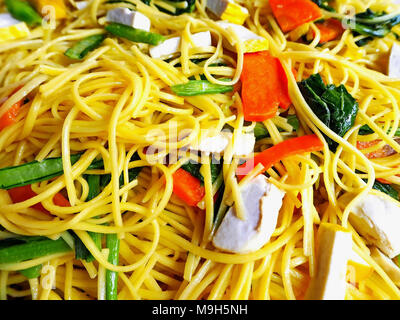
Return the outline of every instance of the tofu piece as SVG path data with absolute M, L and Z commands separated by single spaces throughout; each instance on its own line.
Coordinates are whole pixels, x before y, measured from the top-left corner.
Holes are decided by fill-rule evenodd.
M 229 137 L 222 132 L 221 133 L 215 136 L 201 138 L 200 142 L 191 146 L 190 147 L 191 150 L 195 150 L 206 153 L 216 153 L 220 154 L 221 153 L 225 150 L 229 143 Z
M 149 50 L 150 56 L 153 58 L 166 59 L 179 52 L 181 43 L 181 37 L 174 37 L 166 40 L 162 43 L 156 46 L 152 46 Z M 192 41 L 196 47 L 206 47 L 212 45 L 211 33 L 208 31 L 197 33 L 192 35 Z
M 347 269 L 347 281 L 353 283 L 355 282 L 358 283 L 363 280 L 367 279 L 373 272 L 373 268 L 361 257 L 353 250 L 352 249 L 349 259 Z
M 397 286 L 400 286 L 400 269 L 393 260 L 392 260 L 383 253 L 378 249 L 378 248 L 374 247 L 371 250 L 371 256 Z
M 370 193 L 357 205 L 353 209 L 353 211 L 350 215 L 349 219 L 354 227 L 363 237 L 367 239 L 370 244 L 374 244 L 377 247 L 391 259 L 400 254 L 400 233 L 397 228 L 400 224 L 400 203 L 385 195 L 378 195 L 374 193 Z
M 316 259 L 317 267 L 315 276 L 311 280 L 310 285 L 306 294 L 306 300 L 344 300 L 346 292 L 346 274 L 348 261 L 352 250 L 352 234 L 345 229 L 335 224 L 322 223 L 319 228 L 317 240 L 317 255 Z
M 249 13 L 247 9 L 234 2 L 233 0 L 208 0 L 206 6 L 209 10 L 222 20 L 225 20 L 239 25 L 243 24 L 249 15 Z
M 225 30 L 230 30 L 230 27 L 239 39 L 243 42 L 244 46 L 244 51 L 247 53 L 268 50 L 269 46 L 268 40 L 260 36 L 246 28 L 240 25 L 224 21 L 217 21 L 218 25 Z M 233 46 L 229 45 L 231 50 L 234 50 Z
M 248 155 L 253 152 L 256 140 L 254 134 L 240 134 L 237 141 L 235 142 L 234 151 L 233 150 L 234 155 L 239 156 L 244 156 Z
M 400 79 L 400 45 L 395 42 L 392 47 L 391 50 L 389 58 L 388 65 L 387 75 L 391 78 L 396 78 Z
M 190 147 L 191 150 L 197 150 L 201 152 L 208 153 L 214 153 L 221 154 L 225 150 L 229 143 L 232 138 L 232 132 L 221 132 L 215 136 L 202 138 L 199 143 L 191 146 Z M 251 153 L 254 149 L 256 139 L 255 138 L 254 134 L 241 134 L 236 142 L 234 147 L 233 154 L 237 156 L 245 156 Z
M 20 23 L 22 22 L 18 20 L 13 17 L 12 16 L 11 14 L 7 13 L 4 13 L 0 14 L 0 28 L 3 28 L 15 25 Z
M 263 175 L 259 175 L 242 188 L 241 193 L 246 212 L 246 220 L 239 219 L 236 215 L 234 206 L 230 208 L 223 219 L 213 238 L 213 244 L 215 247 L 225 251 L 242 254 L 256 251 L 265 245 L 269 240 L 276 227 L 279 213 L 285 193 L 269 182 L 267 178 Z
M 28 27 L 25 23 L 15 19 L 8 13 L 0 14 L 0 43 L 2 42 L 14 40 L 27 37 L 31 33 Z
M 120 23 L 134 28 L 143 30 L 150 31 L 151 23 L 150 19 L 142 13 L 128 9 L 129 8 L 119 7 L 121 8 L 116 8 L 107 12 L 106 20 L 109 22 Z
M 86 8 L 88 6 L 89 2 L 90 1 L 78 1 L 76 2 L 75 3 L 75 4 L 78 10 L 82 10 Z

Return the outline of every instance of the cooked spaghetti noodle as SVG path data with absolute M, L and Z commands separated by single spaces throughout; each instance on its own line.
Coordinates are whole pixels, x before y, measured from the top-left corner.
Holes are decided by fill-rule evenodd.
M 74 0 L 65 3 L 66 18 L 54 21 L 55 29 L 44 25 L 32 28 L 25 38 L 0 42 L 0 97 L 4 98 L 0 110 L 0 118 L 19 101 L 24 101 L 14 123 L 0 130 L 0 168 L 6 168 L 52 158 L 61 158 L 63 174 L 30 184 L 34 196 L 15 202 L 9 190 L 0 190 L 0 242 L 24 236 L 63 239 L 76 249 L 77 241 L 95 258 L 91 261 L 77 258 L 72 249 L 22 261 L 0 264 L 0 298 L 53 299 L 108 299 L 107 278 L 110 272 L 118 275 L 116 299 L 304 299 L 311 280 L 317 273 L 317 238 L 320 225 L 326 223 L 341 226 L 351 233 L 353 249 L 372 271 L 368 277 L 359 277 L 357 268 L 347 275 L 345 299 L 400 299 L 400 289 L 395 280 L 371 255 L 370 242 L 355 229 L 349 218 L 354 207 L 368 194 L 381 194 L 373 188 L 376 179 L 381 179 L 398 191 L 400 183 L 400 145 L 394 140 L 400 123 L 400 80 L 385 76 L 385 67 L 398 27 L 394 26 L 391 33 L 381 38 L 375 38 L 360 46 L 356 42 L 366 38 L 347 29 L 336 39 L 320 44 L 321 33 L 317 21 L 308 22 L 302 38 L 282 31 L 267 0 L 241 0 L 235 1 L 250 12 L 243 26 L 268 41 L 270 55 L 279 58 L 287 78 L 291 106 L 261 123 L 268 135 L 257 141 L 251 155 L 237 156 L 234 151 L 241 135 L 254 132 L 257 123 L 245 120 L 239 85 L 244 66 L 245 45 L 232 28 L 224 29 L 206 7 L 207 0 L 196 0 L 194 12 L 177 15 L 167 13 L 177 9 L 166 1 L 154 0 L 147 4 L 139 0 L 120 1 L 91 0 L 85 9 L 78 10 Z M 241 190 L 255 177 L 264 171 L 262 166 L 257 166 L 241 181 L 234 175 L 244 161 L 288 139 L 315 134 L 324 145 L 321 150 L 292 156 L 276 163 L 265 172 L 272 184 L 285 192 L 277 224 L 268 243 L 257 250 L 245 253 L 228 252 L 214 247 L 212 240 L 223 213 L 233 206 L 241 219 L 246 220 L 245 200 L 241 196 Z M 166 59 L 151 58 L 148 44 L 135 42 L 108 34 L 103 43 L 80 60 L 71 60 L 63 54 L 78 41 L 94 35 L 105 34 L 106 12 L 121 7 L 138 11 L 151 19 L 151 31 L 169 38 L 181 36 L 179 54 Z M 318 117 L 300 90 L 298 83 L 318 73 L 327 85 L 343 85 L 360 106 L 354 125 L 341 137 Z M 174 192 L 174 175 L 189 159 L 201 163 L 204 192 L 200 205 L 190 206 Z M 187 146 L 197 143 L 203 134 L 214 136 L 228 127 L 232 134 L 223 156 L 220 176 L 213 182 L 211 156 L 191 153 Z M 355 13 L 371 10 L 389 13 L 400 11 L 400 6 L 387 1 L 337 0 L 329 2 L 335 12 L 322 10 L 325 19 L 346 15 L 352 7 Z M 182 97 L 169 89 L 190 80 L 204 80 L 212 84 L 233 87 L 234 91 Z M 91 190 L 87 176 L 109 177 L 97 196 L 87 200 Z M 211 46 L 194 46 L 193 34 L 209 31 L 213 40 Z M 104 244 L 111 235 L 118 239 L 117 263 L 111 262 L 112 250 Z M 18 271 L 42 265 L 39 276 L 29 279 Z M 393 151 L 388 157 L 367 157 L 385 147 Z M 69 205 L 59 205 L 54 199 L 59 193 L 68 201 Z M 360 129 L 366 125 L 373 130 L 369 135 L 360 135 Z M 299 122 L 297 129 L 287 119 L 295 115 Z M 102 234 L 100 248 L 94 241 L 93 234 Z M 141 169 L 136 178 L 130 180 L 130 170 Z M 330 148 L 328 140 L 337 142 L 336 151 Z M 91 167 L 100 158 L 104 166 Z M 214 201 L 222 191 L 221 205 Z M 306 33 L 315 35 L 305 42 Z M 81 155 L 77 161 L 71 161 L 75 154 Z

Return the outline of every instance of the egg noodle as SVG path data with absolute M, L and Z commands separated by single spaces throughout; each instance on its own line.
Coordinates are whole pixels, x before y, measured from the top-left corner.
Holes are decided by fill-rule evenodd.
M 215 135 L 228 125 L 233 128 L 233 135 L 224 154 L 221 178 L 225 185 L 223 204 L 226 208 L 234 204 L 246 220 L 239 189 L 263 169 L 258 166 L 244 180 L 237 182 L 234 172 L 245 157 L 234 156 L 233 149 L 240 133 L 252 133 L 256 124 L 244 121 L 240 96 L 233 92 L 187 97 L 181 97 L 168 90 L 170 86 L 187 82 L 189 78 L 199 79 L 203 75 L 213 84 L 237 85 L 243 66 L 244 46 L 235 33 L 222 28 L 206 9 L 206 0 L 197 0 L 194 13 L 174 16 L 161 12 L 155 5 L 162 1 L 153 0 L 149 6 L 138 0 L 110 3 L 103 0 L 92 0 L 86 8 L 78 11 L 74 1 L 70 0 L 66 19 L 57 23 L 56 28 L 41 26 L 32 29 L 28 38 L 0 43 L 0 98 L 17 92 L 0 107 L 0 118 L 16 102 L 28 96 L 29 100 L 21 109 L 15 124 L 0 131 L 0 168 L 62 156 L 64 175 L 33 184 L 32 189 L 37 195 L 23 202 L 14 203 L 6 190 L 0 190 L 0 239 L 7 239 L 15 235 L 44 236 L 54 240 L 65 236 L 65 231 L 72 229 L 95 258 L 93 262 L 76 259 L 73 252 L 56 254 L 16 263 L 0 264 L 0 298 L 52 299 L 104 299 L 106 270 L 118 272 L 118 299 L 216 299 L 249 300 L 272 299 L 303 299 L 310 281 L 316 271 L 316 238 L 319 225 L 324 222 L 340 225 L 352 232 L 353 250 L 369 264 L 373 271 L 370 276 L 361 280 L 348 269 L 346 299 L 400 299 L 400 289 L 371 256 L 367 240 L 357 233 L 348 219 L 352 209 L 366 194 L 377 192 L 372 189 L 376 177 L 400 186 L 400 146 L 394 139 L 400 118 L 400 81 L 384 75 L 385 61 L 396 38 L 392 35 L 375 39 L 360 47 L 355 43 L 366 36 L 356 36 L 347 29 L 339 39 L 319 45 L 320 33 L 314 22 L 307 25 L 316 35 L 310 44 L 296 43 L 295 32 L 283 34 L 266 0 L 242 0 L 236 1 L 250 12 L 244 26 L 268 40 L 270 53 L 279 58 L 287 74 L 292 105 L 287 113 L 299 118 L 300 128 L 295 131 L 283 114 L 263 122 L 270 136 L 256 141 L 255 154 L 290 138 L 315 133 L 324 144 L 323 151 L 289 157 L 267 171 L 272 183 L 286 192 L 276 228 L 269 242 L 259 250 L 244 254 L 229 253 L 215 248 L 210 240 L 215 232 L 214 197 L 218 189 L 211 180 L 210 157 L 197 158 L 185 149 L 203 134 Z M 77 41 L 104 32 L 106 11 L 118 7 L 133 8 L 150 18 L 153 31 L 163 35 L 182 37 L 180 55 L 168 60 L 152 59 L 148 53 L 148 45 L 108 36 L 101 46 L 88 54 L 84 59 L 71 63 L 63 53 Z M 338 136 L 315 115 L 303 97 L 297 83 L 318 72 L 327 84 L 344 85 L 360 105 L 355 125 L 342 137 Z M 173 193 L 173 174 L 190 159 L 201 161 L 205 195 L 200 207 L 190 207 Z M 376 11 L 397 12 L 400 7 L 390 1 L 336 0 L 333 5 L 337 13 L 362 12 L 369 8 Z M 108 249 L 99 249 L 90 236 L 91 232 L 103 234 L 116 234 L 120 240 L 119 262 L 116 266 L 108 260 Z M 111 175 L 111 182 L 95 197 L 87 202 L 89 188 L 85 174 Z M 192 34 L 210 30 L 214 46 L 196 47 L 192 45 Z M 396 153 L 386 158 L 368 159 L 364 154 L 376 151 L 388 144 Z M 29 279 L 16 271 L 43 264 L 39 278 Z M 55 205 L 51 199 L 61 191 L 72 205 L 65 207 Z M 357 141 L 382 141 L 364 150 L 357 149 Z M 143 167 L 136 180 L 129 181 L 128 169 Z M 104 169 L 87 169 L 98 157 L 103 159 Z M 376 132 L 369 135 L 359 135 L 359 128 L 366 124 Z M 328 149 L 327 137 L 339 143 L 335 154 Z M 31 208 L 40 202 L 50 214 Z M 70 155 L 83 153 L 78 161 L 72 164 Z M 195 64 L 192 59 L 206 59 L 203 64 Z M 233 56 L 228 45 L 238 54 Z M 326 17 L 333 14 L 324 10 Z

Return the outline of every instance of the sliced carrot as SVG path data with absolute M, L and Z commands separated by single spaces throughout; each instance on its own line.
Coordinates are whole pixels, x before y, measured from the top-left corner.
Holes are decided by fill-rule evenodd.
M 27 186 L 18 187 L 8 190 L 8 192 L 13 202 L 13 203 L 17 203 L 25 201 L 30 199 L 36 196 L 37 194 L 32 190 L 31 185 L 27 185 Z M 31 207 L 33 208 L 40 211 L 44 213 L 49 213 L 43 206 L 41 203 L 38 203 Z
M 183 169 L 178 169 L 173 175 L 173 192 L 181 199 L 190 206 L 195 206 L 204 198 L 205 194 L 205 188 L 201 185 L 201 181 Z
M 246 53 L 244 56 L 243 70 L 241 76 L 242 88 L 241 92 L 242 96 L 244 117 L 246 121 L 254 121 L 258 122 L 273 118 L 276 114 L 279 106 L 286 109 L 291 103 L 288 91 L 288 83 L 286 75 L 282 66 L 279 60 L 271 55 L 268 50 L 252 53 Z
M 19 101 L 13 105 L 11 107 L 0 119 L 0 131 L 4 129 L 4 128 L 13 124 L 16 123 L 16 119 L 23 102 L 23 100 Z M 13 91 L 11 95 L 18 91 L 21 87 L 19 87 Z
M 315 20 L 321 17 L 322 13 L 320 9 L 316 4 L 309 0 L 269 0 L 270 6 L 273 13 L 281 29 L 284 33 L 291 31 L 304 24 Z
M 27 186 L 18 187 L 8 190 L 8 192 L 13 202 L 13 203 L 17 203 L 25 201 L 37 196 L 37 194 L 32 190 L 31 185 L 27 185 Z M 53 198 L 53 203 L 58 206 L 66 207 L 71 206 L 69 202 L 64 196 L 59 193 L 57 193 Z M 33 208 L 40 211 L 44 213 L 49 213 L 49 211 L 45 209 L 41 203 L 36 204 L 31 207 Z
M 377 178 L 376 180 L 383 184 L 393 184 L 391 182 L 385 179 L 381 178 Z
M 53 202 L 56 206 L 65 207 L 69 207 L 71 206 L 69 202 L 62 194 L 58 193 L 53 197 Z
M 291 156 L 312 152 L 318 151 L 322 150 L 324 146 L 320 139 L 315 135 L 306 135 L 308 136 L 303 136 L 286 140 L 262 152 L 255 156 L 252 162 L 247 162 L 237 168 L 236 175 L 240 178 L 248 174 L 254 168 L 259 164 L 262 164 L 265 170 L 267 170 L 280 161 L 287 158 Z
M 337 39 L 344 31 L 342 24 L 339 20 L 335 19 L 328 19 L 321 23 L 317 23 L 316 26 L 319 29 L 320 33 L 320 43 L 323 43 Z M 314 31 L 314 35 L 315 37 L 315 33 Z

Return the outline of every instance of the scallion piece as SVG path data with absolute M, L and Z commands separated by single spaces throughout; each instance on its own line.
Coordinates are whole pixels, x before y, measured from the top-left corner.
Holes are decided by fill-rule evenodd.
M 42 23 L 42 18 L 29 3 L 30 2 L 18 0 L 5 0 L 5 2 L 8 12 L 16 19 L 25 22 L 30 26 L 39 25 Z
M 82 59 L 91 51 L 99 47 L 106 37 L 104 34 L 96 34 L 98 35 L 93 35 L 85 38 L 76 43 L 73 47 L 69 48 L 65 53 L 66 56 L 72 59 L 74 59 L 78 60 Z
M 41 272 L 42 266 L 41 264 L 25 269 L 21 270 L 19 270 L 20 273 L 29 279 L 34 279 L 39 277 Z
M 127 39 L 134 42 L 151 44 L 152 45 L 157 45 L 164 41 L 165 37 L 159 34 L 150 32 L 144 30 L 133 28 L 129 26 L 117 23 L 109 23 L 105 28 L 108 32 L 116 36 Z
M 68 244 L 61 238 L 57 240 L 53 240 L 47 239 L 20 244 L 14 245 L 13 246 L 0 249 L 0 264 L 15 263 L 33 259 L 41 257 L 58 253 L 64 253 L 68 252 L 72 250 Z
M 179 96 L 193 96 L 211 94 L 215 94 L 224 93 L 228 92 L 233 91 L 233 86 L 229 85 L 225 85 L 215 84 L 212 83 L 207 80 L 191 80 L 184 84 L 180 84 L 172 86 L 171 89 L 173 92 Z
M 0 169 L 0 189 L 10 189 L 32 184 L 38 182 L 45 181 L 63 174 L 63 168 L 62 157 L 56 158 L 49 158 L 42 161 L 35 161 L 21 165 L 12 167 L 8 167 Z M 98 169 L 103 167 L 103 160 L 94 160 L 87 170 Z M 76 154 L 70 156 L 71 164 L 76 163 L 83 154 Z
M 119 251 L 120 241 L 117 234 L 108 234 L 106 237 L 106 246 L 109 250 L 108 262 L 114 265 L 118 265 L 119 261 Z M 118 273 L 113 271 L 107 270 L 106 273 L 106 300 L 117 300 L 117 293 Z

